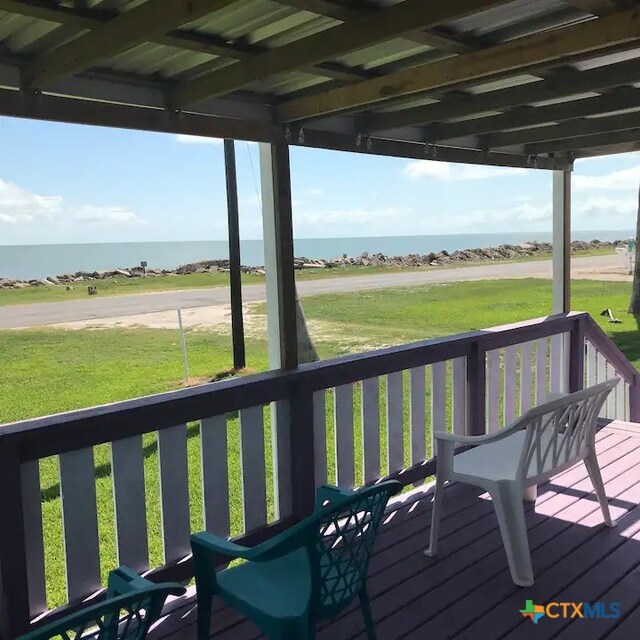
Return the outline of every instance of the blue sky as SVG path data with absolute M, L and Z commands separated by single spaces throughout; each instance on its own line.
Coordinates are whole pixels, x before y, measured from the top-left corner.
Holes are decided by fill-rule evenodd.
M 222 145 L 218 140 L 1 118 L 0 125 L 0 244 L 225 239 L 226 218 Z M 293 147 L 291 154 L 295 236 L 300 238 L 517 231 L 551 231 L 551 173 L 543 171 L 506 169 L 374 157 Z M 640 179 L 640 153 L 578 161 L 573 180 L 573 223 L 575 229 L 633 229 L 635 222 L 638 183 Z M 237 146 L 241 231 L 243 239 L 260 238 L 258 146 L 240 142 Z

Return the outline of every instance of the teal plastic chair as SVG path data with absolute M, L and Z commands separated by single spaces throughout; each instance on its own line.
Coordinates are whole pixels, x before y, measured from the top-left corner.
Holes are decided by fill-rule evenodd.
M 195 568 L 198 610 L 198 640 L 209 639 L 212 599 L 216 594 L 253 622 L 272 640 L 312 640 L 316 635 L 317 622 L 334 618 L 358 596 L 369 640 L 376 638 L 366 587 L 367 568 L 377 533 L 389 497 L 400 491 L 402 485 L 393 480 L 354 491 L 324 485 L 317 490 L 315 511 L 311 516 L 271 539 L 255 547 L 247 548 L 209 533 L 198 533 L 191 537 Z M 215 565 L 220 558 L 219 554 L 232 558 L 242 558 L 248 562 L 216 572 Z
M 184 595 L 185 589 L 177 583 L 154 583 L 141 577 L 127 567 L 121 567 L 110 572 L 106 599 L 98 604 L 90 606 L 57 621 L 22 636 L 19 640 L 74 640 L 86 637 L 92 640 L 142 640 L 146 637 L 150 626 L 160 617 L 167 595 Z

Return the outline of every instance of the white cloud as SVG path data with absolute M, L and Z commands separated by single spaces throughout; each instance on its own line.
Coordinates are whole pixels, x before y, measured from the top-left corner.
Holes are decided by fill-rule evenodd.
M 295 212 L 295 222 L 310 226 L 317 225 L 323 225 L 342 224 L 346 226 L 361 226 L 369 224 L 372 222 L 392 218 L 400 213 L 400 210 L 394 207 L 388 207 L 376 209 L 343 209 L 311 210 Z
M 32 193 L 16 185 L 0 179 L 0 221 L 6 223 L 13 224 L 33 221 L 37 219 L 52 218 L 60 214 L 62 210 L 62 196 L 44 196 Z
M 522 174 L 527 170 L 522 168 L 498 167 L 479 165 L 473 165 L 457 164 L 428 160 L 418 160 L 411 162 L 404 167 L 404 174 L 411 179 L 417 179 L 425 177 L 429 177 L 448 182 L 474 180 L 480 180 L 517 174 Z
M 19 186 L 0 179 L 0 223 L 15 225 L 22 224 L 38 224 L 55 221 L 100 223 L 121 225 L 139 222 L 137 215 L 132 211 L 124 207 L 114 206 L 107 206 L 85 205 L 78 207 L 67 205 L 61 195 L 46 196 L 31 192 Z
M 581 200 L 577 199 L 572 206 L 572 213 L 578 217 L 587 218 L 595 218 L 599 221 L 606 219 L 612 220 L 625 221 L 633 227 L 637 211 L 637 199 L 633 196 L 622 198 L 612 198 L 605 196 L 596 196 Z
M 311 196 L 320 196 L 325 194 L 325 190 L 318 188 L 308 188 L 303 191 L 304 195 Z
M 138 222 L 138 218 L 134 212 L 123 207 L 95 206 L 83 206 L 76 212 L 75 219 L 81 222 L 95 223 L 112 222 L 129 224 Z
M 637 189 L 640 182 L 640 165 L 615 171 L 601 175 L 587 175 L 575 174 L 573 177 L 573 186 L 577 188 L 586 189 Z
M 176 134 L 175 138 L 177 142 L 182 144 L 195 145 L 208 145 L 217 146 L 222 143 L 222 139 L 191 135 L 183 134 Z

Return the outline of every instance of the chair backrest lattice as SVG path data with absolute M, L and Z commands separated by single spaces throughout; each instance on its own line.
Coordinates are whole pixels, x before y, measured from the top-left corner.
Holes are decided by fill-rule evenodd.
M 604 404 L 608 395 L 619 381 L 618 377 L 541 405 L 527 412 L 518 420 L 526 430 L 525 441 L 519 464 L 519 475 L 523 478 L 532 478 L 552 475 L 555 470 L 583 459 L 594 445 L 599 412 Z
M 347 605 L 364 587 L 369 562 L 379 527 L 384 515 L 389 496 L 397 491 L 397 482 L 386 482 L 379 485 L 366 488 L 354 493 L 352 497 L 341 498 L 337 505 L 329 505 L 324 513 L 320 513 L 315 538 L 310 550 L 313 578 L 312 605 L 321 617 L 327 616 Z
M 160 615 L 167 595 L 175 592 L 175 588 L 159 585 L 149 589 L 133 592 L 107 600 L 96 605 L 91 606 L 24 636 L 19 640 L 142 640 L 146 637 L 150 626 Z

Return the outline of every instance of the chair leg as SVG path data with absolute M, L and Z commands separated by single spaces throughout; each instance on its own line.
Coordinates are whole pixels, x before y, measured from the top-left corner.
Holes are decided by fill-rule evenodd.
M 522 496 L 522 488 L 519 483 L 507 482 L 501 482 L 496 484 L 495 488 L 489 492 L 493 500 L 513 582 L 519 586 L 532 586 L 534 579 L 526 526 Z
M 592 450 L 584 460 L 585 465 L 592 483 L 602 511 L 605 523 L 608 527 L 616 527 L 616 522 L 611 518 L 608 501 L 598 462 L 594 451 Z
M 437 554 L 437 549 L 441 516 L 441 512 L 444 489 L 444 480 L 441 476 L 437 475 L 432 510 L 432 520 L 430 534 L 430 543 L 429 548 L 425 550 L 425 555 L 432 557 Z
M 209 640 L 210 632 L 210 625 L 212 605 L 212 593 L 204 589 L 197 589 L 197 633 L 198 640 Z
M 537 499 L 537 485 L 533 485 L 526 487 L 523 491 L 523 501 L 527 502 L 531 502 L 535 503 Z
M 368 640 L 377 640 L 374 624 L 369 601 L 368 594 L 364 588 L 359 594 L 359 598 L 365 625 L 366 632 Z

